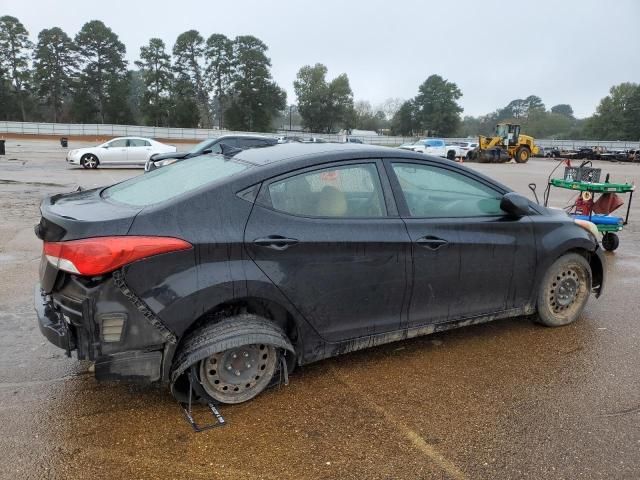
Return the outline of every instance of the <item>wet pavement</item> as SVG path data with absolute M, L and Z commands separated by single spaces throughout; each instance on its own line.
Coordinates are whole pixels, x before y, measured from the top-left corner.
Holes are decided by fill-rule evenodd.
M 47 343 L 36 326 L 31 300 L 42 245 L 33 235 L 40 199 L 49 194 L 107 184 L 141 173 L 139 169 L 105 168 L 91 171 L 65 166 L 64 151 L 52 141 L 8 140 L 6 157 L 0 157 L 0 422 L 1 479 L 115 478 L 414 479 L 440 478 L 497 479 L 509 478 L 556 479 L 640 479 L 640 198 L 632 213 L 630 226 L 620 234 L 620 249 L 607 255 L 609 276 L 604 297 L 590 300 L 581 320 L 565 328 L 547 329 L 522 318 L 469 327 L 358 352 L 297 369 L 288 387 L 270 390 L 249 403 L 221 409 L 229 426 L 194 435 L 166 389 L 96 382 L 88 371 L 88 364 L 64 357 L 64 352 Z M 555 161 L 533 158 L 528 164 L 471 165 L 529 196 L 528 182 L 537 182 L 541 190 Z M 594 162 L 617 181 L 640 181 L 640 165 Z M 569 192 L 556 191 L 551 198 L 557 207 L 568 201 Z

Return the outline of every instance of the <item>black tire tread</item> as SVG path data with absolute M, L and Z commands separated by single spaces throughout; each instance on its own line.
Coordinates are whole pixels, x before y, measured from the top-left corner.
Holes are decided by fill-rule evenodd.
M 188 334 L 180 344 L 179 350 L 174 359 L 170 377 L 173 382 L 192 364 L 215 353 L 239 346 L 258 343 L 266 343 L 289 351 L 295 354 L 293 346 L 282 329 L 270 321 L 253 314 L 240 314 L 223 320 L 217 323 L 205 325 Z

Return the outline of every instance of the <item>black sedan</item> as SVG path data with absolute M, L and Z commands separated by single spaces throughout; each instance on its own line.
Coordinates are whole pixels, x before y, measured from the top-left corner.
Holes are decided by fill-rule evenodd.
M 566 213 L 537 205 L 484 175 L 445 160 L 397 149 L 349 144 L 288 144 L 243 151 L 231 158 L 218 155 L 197 156 L 105 188 L 56 195 L 43 201 L 36 233 L 44 245 L 35 301 L 41 331 L 50 341 L 81 359 L 94 360 L 96 378 L 164 382 L 179 400 L 191 393 L 206 402 L 236 403 L 249 400 L 296 366 L 379 344 L 501 318 L 530 315 L 546 326 L 563 326 L 579 318 L 591 293 L 600 296 L 604 283 L 604 261 L 591 224 L 574 222 Z
M 191 158 L 205 154 L 219 154 L 236 153 L 241 150 L 252 148 L 256 148 L 272 146 L 278 143 L 278 138 L 255 135 L 239 134 L 237 135 L 224 135 L 207 139 L 194 146 L 191 150 L 184 152 L 174 152 L 152 155 L 145 165 L 145 171 L 151 171 L 179 160 Z

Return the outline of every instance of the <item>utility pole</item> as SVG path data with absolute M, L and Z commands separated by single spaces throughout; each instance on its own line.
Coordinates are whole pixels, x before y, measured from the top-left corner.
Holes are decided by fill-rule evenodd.
M 290 122 L 289 128 L 290 133 L 292 129 L 292 110 L 294 106 L 292 105 L 290 105 L 289 110 L 289 124 Z

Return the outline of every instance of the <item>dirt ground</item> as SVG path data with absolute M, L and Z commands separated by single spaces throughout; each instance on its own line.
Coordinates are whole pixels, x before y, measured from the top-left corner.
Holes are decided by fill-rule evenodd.
M 269 391 L 247 404 L 221 408 L 228 426 L 203 433 L 193 433 L 166 389 L 96 383 L 85 364 L 65 357 L 63 352 L 47 343 L 38 330 L 32 304 L 41 245 L 32 232 L 39 218 L 38 205 L 44 195 L 107 184 L 141 173 L 139 169 L 104 168 L 92 171 L 68 167 L 64 161 L 65 152 L 55 140 L 8 139 L 6 156 L 0 158 L 0 422 L 1 479 L 57 479 L 148 478 L 205 479 L 445 479 L 640 479 L 640 231 L 640 199 L 632 210 L 630 226 L 621 234 L 621 247 L 613 254 L 607 254 L 609 278 L 603 298 L 590 300 L 581 321 L 560 329 L 542 328 L 523 318 L 470 327 L 358 352 L 298 369 L 292 376 L 290 386 Z M 528 164 L 470 165 L 529 195 L 527 184 L 536 181 L 541 190 L 555 161 L 533 158 Z M 596 163 L 615 180 L 640 182 L 640 164 Z M 559 207 L 567 200 L 566 194 L 551 197 Z

